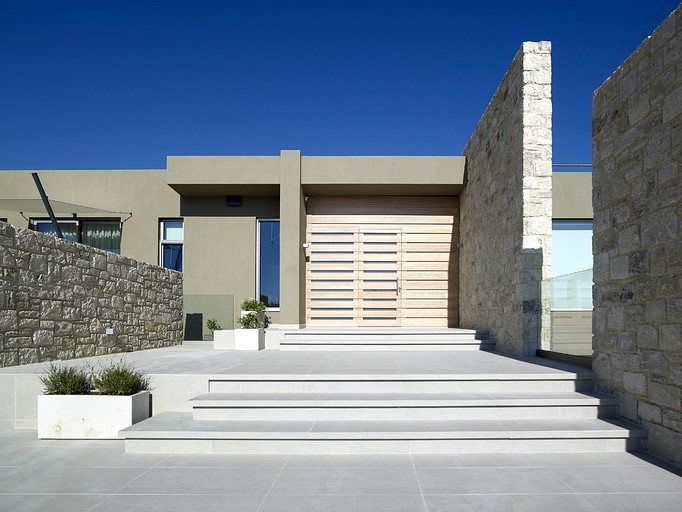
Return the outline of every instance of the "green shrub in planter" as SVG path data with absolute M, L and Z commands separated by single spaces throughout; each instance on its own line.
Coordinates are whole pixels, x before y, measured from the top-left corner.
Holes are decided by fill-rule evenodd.
M 244 299 L 240 306 L 241 310 L 245 311 L 262 312 L 266 310 L 266 304 L 261 301 L 253 299 Z
M 243 329 L 257 329 L 263 327 L 263 325 L 258 318 L 257 314 L 252 312 L 244 316 L 237 319 L 237 321 Z
M 47 369 L 47 373 L 39 377 L 44 387 L 44 394 L 51 395 L 82 395 L 91 393 L 93 387 L 89 374 L 84 369 L 51 362 Z
M 96 390 L 99 394 L 108 395 L 133 395 L 142 391 L 150 389 L 149 377 L 144 374 L 141 370 L 137 370 L 133 365 L 120 360 L 103 366 L 93 373 L 93 383 Z
M 207 320 L 207 328 L 212 332 L 216 331 L 217 330 L 222 330 L 222 326 L 220 325 L 216 319 L 211 318 Z

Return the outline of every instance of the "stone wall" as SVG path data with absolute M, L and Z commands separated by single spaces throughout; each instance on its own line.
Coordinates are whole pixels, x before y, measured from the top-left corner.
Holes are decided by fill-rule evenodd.
M 0 367 L 153 348 L 178 344 L 182 342 L 182 274 L 131 259 L 0 222 Z M 106 334 L 106 328 L 114 328 L 114 334 Z
M 596 92 L 593 101 L 593 116 L 594 296 L 593 331 L 594 365 L 600 389 L 620 396 L 623 416 L 649 428 L 649 449 L 652 453 L 682 464 L 682 245 L 680 225 L 682 221 L 682 9 L 678 7 Z
M 541 291 L 541 281 L 550 277 L 552 200 L 551 62 L 549 42 L 525 42 L 515 57 L 463 153 L 466 158 L 465 189 L 461 197 L 460 303 L 460 326 L 488 331 L 500 350 L 516 354 L 533 354 L 550 331 L 549 312 L 549 297 Z

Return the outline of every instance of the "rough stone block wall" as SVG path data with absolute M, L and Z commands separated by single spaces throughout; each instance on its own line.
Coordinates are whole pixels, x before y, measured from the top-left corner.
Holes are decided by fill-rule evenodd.
M 466 158 L 466 185 L 461 198 L 460 220 L 462 248 L 460 252 L 460 326 L 488 331 L 500 350 L 521 355 L 533 354 L 550 332 L 550 305 L 548 295 L 542 290 L 541 281 L 550 277 L 551 262 L 552 178 L 552 159 L 551 44 L 547 42 L 525 42 L 515 57 L 463 153 Z
M 677 463 L 682 463 L 682 245 L 680 225 L 682 221 L 682 8 L 678 7 L 596 92 L 593 101 L 594 304 L 593 323 L 594 368 L 600 389 L 620 396 L 623 416 L 649 427 L 649 451 Z
M 182 325 L 183 283 L 182 274 L 124 257 L 0 222 L 0 367 L 61 359 L 66 359 L 175 345 L 182 342 Z M 114 335 L 106 334 L 106 327 L 114 328 Z

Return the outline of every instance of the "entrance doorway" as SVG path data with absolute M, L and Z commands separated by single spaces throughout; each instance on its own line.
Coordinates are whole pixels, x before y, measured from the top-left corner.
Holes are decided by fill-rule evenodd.
M 306 324 L 310 326 L 350 326 L 355 327 L 378 326 L 457 327 L 458 235 L 458 197 L 376 197 L 324 197 L 310 198 L 307 205 Z

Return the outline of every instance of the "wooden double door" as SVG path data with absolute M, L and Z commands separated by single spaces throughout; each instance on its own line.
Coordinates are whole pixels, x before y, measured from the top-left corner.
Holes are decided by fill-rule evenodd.
M 311 197 L 307 203 L 306 296 L 306 325 L 313 326 L 421 326 L 445 327 L 457 325 L 458 295 L 458 197 L 424 197 L 382 196 L 378 197 Z

